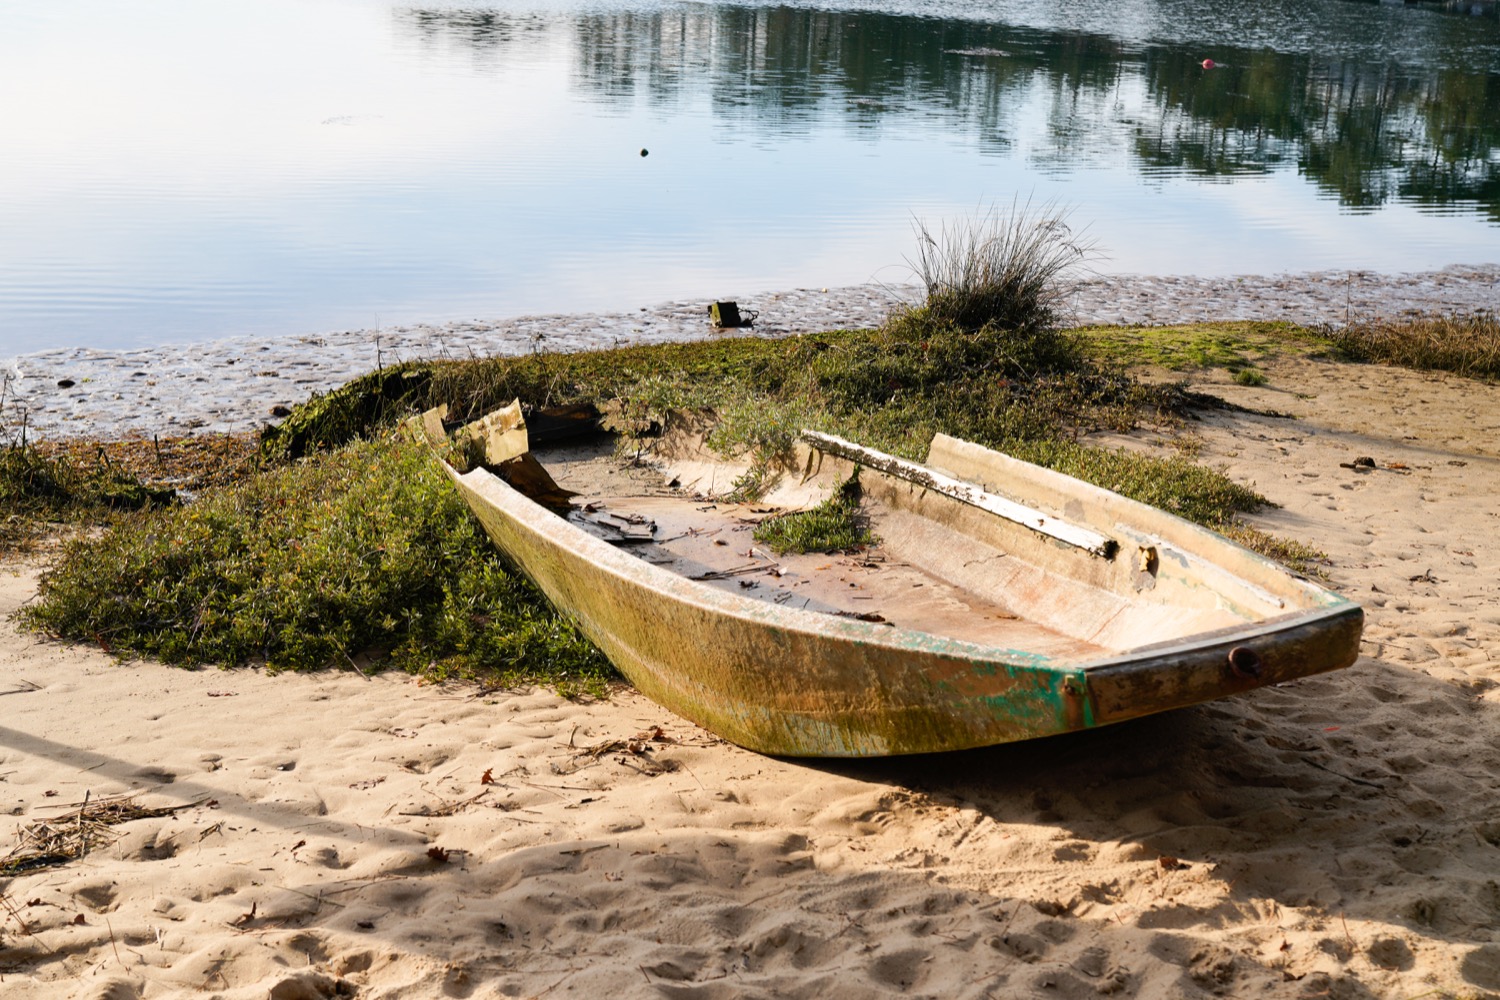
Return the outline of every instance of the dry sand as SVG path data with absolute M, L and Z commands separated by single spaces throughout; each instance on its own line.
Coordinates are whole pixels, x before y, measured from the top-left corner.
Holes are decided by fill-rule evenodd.
M 254 670 L 185 672 L 150 663 L 117 665 L 100 651 L 0 631 L 0 798 L 15 827 L 75 810 L 85 797 L 137 791 L 143 804 L 193 806 L 119 827 L 120 840 L 77 862 L 0 882 L 0 993 L 7 997 L 819 997 L 1486 997 L 1500 983 L 1500 577 L 1500 388 L 1437 375 L 1296 360 L 1265 365 L 1271 383 L 1252 390 L 1204 378 L 1227 397 L 1298 414 L 1295 420 L 1216 412 L 1195 428 L 1204 458 L 1284 505 L 1257 521 L 1328 552 L 1333 584 L 1368 607 L 1366 654 L 1352 670 L 1096 732 L 939 758 L 816 764 L 765 758 L 720 742 L 629 691 L 604 703 L 574 704 L 542 692 L 487 692 L 349 672 L 269 678 Z M 24 564 L 0 576 L 0 613 L 31 598 L 38 571 Z M 591 755 L 580 749 L 652 732 L 665 740 Z M 1372 472 L 1340 467 L 1362 455 L 1377 461 Z

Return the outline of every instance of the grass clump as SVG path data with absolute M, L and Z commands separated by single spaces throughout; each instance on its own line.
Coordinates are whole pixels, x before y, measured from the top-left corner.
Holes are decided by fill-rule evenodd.
M 1355 323 L 1327 334 L 1343 355 L 1352 360 L 1393 365 L 1422 370 L 1446 371 L 1473 378 L 1494 380 L 1500 377 L 1500 318 L 1488 311 L 1468 315 L 1419 315 L 1396 320 L 1379 320 Z
M 1233 374 L 1234 380 L 1237 384 L 1248 387 L 1254 387 L 1265 385 L 1268 380 L 1264 374 L 1256 369 L 1247 367 L 1236 370 Z
M 831 495 L 821 503 L 807 510 L 788 513 L 765 520 L 754 529 L 753 537 L 779 554 L 844 551 L 861 548 L 873 544 L 874 538 L 860 509 L 860 485 L 856 474 L 838 485 Z
M 101 537 L 72 542 L 57 567 L 43 579 L 40 600 L 23 614 L 27 625 L 63 637 L 96 641 L 115 653 L 148 654 L 177 665 L 263 663 L 271 670 L 348 666 L 356 655 L 428 676 L 540 680 L 571 689 L 599 690 L 611 673 L 604 658 L 523 579 L 505 567 L 425 448 L 399 440 L 357 443 L 310 460 L 251 474 L 239 483 L 212 491 L 190 506 L 150 510 L 122 520 Z
M 24 548 L 60 524 L 79 525 L 98 523 L 113 513 L 174 502 L 175 490 L 150 484 L 111 463 L 101 448 L 95 461 L 82 461 L 65 453 L 49 453 L 31 444 L 6 445 L 0 452 L 0 552 Z
M 1033 210 L 1029 203 L 1002 214 L 993 207 L 976 218 L 947 224 L 934 231 L 921 221 L 915 222 L 918 250 L 916 261 L 908 261 L 925 289 L 925 302 L 908 312 L 922 323 L 974 331 L 989 326 L 1021 333 L 1055 330 L 1060 324 L 1060 312 L 1073 273 L 1095 256 L 1094 243 L 1070 230 L 1064 212 L 1051 202 Z

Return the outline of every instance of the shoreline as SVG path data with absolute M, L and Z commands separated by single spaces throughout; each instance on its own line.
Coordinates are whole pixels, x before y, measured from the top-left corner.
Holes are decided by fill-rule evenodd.
M 292 406 L 385 364 L 452 357 L 523 354 L 535 350 L 573 351 L 745 335 L 775 337 L 878 324 L 895 305 L 917 298 L 918 286 L 869 284 L 837 288 L 801 289 L 738 297 L 741 308 L 761 311 L 757 326 L 749 332 L 714 333 L 707 323 L 707 300 L 680 300 L 634 311 L 415 324 L 395 328 L 267 337 L 237 337 L 137 349 L 56 348 L 0 360 L 5 391 L 0 409 L 0 433 L 46 437 L 90 436 L 109 437 L 252 432 L 272 421 L 272 408 Z M 1387 317 L 1411 312 L 1500 310 L 1500 263 L 1401 274 L 1331 270 L 1293 274 L 1220 277 L 1107 275 L 1080 282 L 1069 308 L 1073 324 L 1149 325 L 1206 321 L 1255 320 L 1340 325 L 1348 319 Z

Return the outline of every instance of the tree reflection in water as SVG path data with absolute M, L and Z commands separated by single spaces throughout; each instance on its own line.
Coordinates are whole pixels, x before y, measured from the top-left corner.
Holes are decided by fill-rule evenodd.
M 945 119 L 997 155 L 1024 155 L 1043 171 L 1060 172 L 1127 161 L 1144 175 L 1178 174 L 1214 180 L 1293 169 L 1349 210 L 1369 211 L 1396 200 L 1443 212 L 1475 211 L 1500 224 L 1500 72 L 1482 65 L 1500 48 L 1496 3 L 1467 0 L 1446 7 L 1480 18 L 1442 18 L 1406 39 L 1401 59 L 1388 46 L 1342 36 L 1320 56 L 1305 36 L 1295 39 L 1299 51 L 1213 45 L 1214 70 L 1203 69 L 1203 43 L 1139 41 L 1096 32 L 1052 30 L 918 15 L 701 4 L 604 12 L 588 9 L 564 18 L 491 9 L 398 10 L 400 26 L 428 44 L 466 44 L 484 59 L 503 59 L 506 46 L 538 44 L 567 32 L 575 86 L 588 100 L 648 103 L 669 108 L 707 94 L 719 127 L 783 138 L 819 127 L 876 133 L 893 115 Z M 1172 0 L 1145 5 L 1168 24 L 1181 12 Z M 1487 58 L 1467 59 L 1463 48 L 1476 46 Z

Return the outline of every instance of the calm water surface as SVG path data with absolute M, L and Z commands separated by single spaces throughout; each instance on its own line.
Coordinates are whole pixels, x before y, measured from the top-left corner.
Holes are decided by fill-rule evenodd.
M 935 222 L 1015 199 L 1060 200 L 1109 254 L 1104 271 L 1222 274 L 1349 267 L 1396 271 L 1500 260 L 1500 17 L 1494 4 L 1412 5 L 1332 0 L 1016 0 L 786 4 L 540 2 L 406 5 L 364 0 L 51 0 L 0 6 L 0 357 L 64 343 L 112 347 L 243 334 L 294 333 L 482 316 L 607 309 L 799 286 L 907 280 L 913 216 Z

